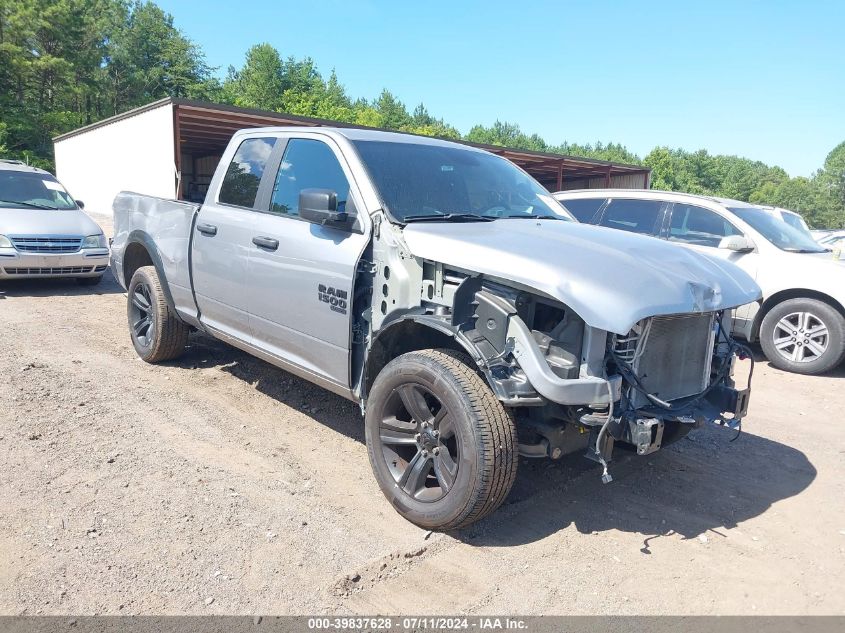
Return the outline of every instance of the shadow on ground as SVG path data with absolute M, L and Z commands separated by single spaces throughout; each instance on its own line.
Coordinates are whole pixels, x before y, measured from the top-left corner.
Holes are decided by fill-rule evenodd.
M 579 454 L 569 455 L 558 461 L 521 459 L 516 483 L 504 505 L 486 520 L 452 535 L 472 545 L 505 547 L 537 541 L 571 525 L 584 534 L 614 530 L 643 534 L 642 552 L 649 555 L 653 539 L 673 534 L 692 539 L 702 534 L 715 539 L 724 537 L 724 530 L 766 512 L 774 503 L 802 492 L 814 479 L 817 471 L 802 452 L 780 443 L 745 432 L 732 442 L 735 432 L 714 425 L 699 429 L 680 441 L 652 455 L 640 457 L 623 453 L 611 464 L 612 484 L 601 484 L 599 467 Z M 189 351 L 174 366 L 187 368 L 218 367 L 281 403 L 309 414 L 314 420 L 335 431 L 363 443 L 363 425 L 357 405 L 227 345 L 201 335 L 193 335 Z
M 0 280 L 0 300 L 12 297 L 46 297 L 69 296 L 99 295 L 120 293 L 124 291 L 118 284 L 111 273 L 111 269 L 107 269 L 100 283 L 93 286 L 82 286 L 74 278 L 17 279 L 8 279 Z
M 600 468 L 578 455 L 570 455 L 554 465 L 543 461 L 521 462 L 516 484 L 505 505 L 495 515 L 455 536 L 472 544 L 504 547 L 536 541 L 571 525 L 584 534 L 615 530 L 644 534 L 642 553 L 650 554 L 650 544 L 655 538 L 676 534 L 688 539 L 704 534 L 711 539 L 725 538 L 725 530 L 764 513 L 775 503 L 798 494 L 809 486 L 816 476 L 816 469 L 801 451 L 757 435 L 743 433 L 733 443 L 734 432 L 713 426 L 697 430 L 675 444 L 649 456 L 624 455 L 610 466 L 614 481 L 606 485 L 600 482 Z
M 324 426 L 360 442 L 364 443 L 364 432 L 360 409 L 356 404 L 233 347 L 197 332 L 191 336 L 188 349 L 184 355 L 169 365 L 191 369 L 217 367 L 252 386 L 258 391 L 289 407 L 303 411 Z

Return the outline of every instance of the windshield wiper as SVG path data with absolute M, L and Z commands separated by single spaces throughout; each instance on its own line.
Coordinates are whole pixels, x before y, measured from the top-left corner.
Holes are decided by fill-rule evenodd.
M 488 222 L 493 221 L 497 218 L 483 216 L 467 213 L 449 213 L 447 214 L 431 214 L 411 216 L 404 219 L 405 223 L 416 222 L 435 221 L 458 222 Z
M 58 210 L 58 207 L 55 207 L 28 202 L 15 200 L 10 200 L 0 199 L 0 204 L 9 204 L 20 205 L 32 208 L 47 210 Z
M 528 215 L 521 214 L 519 215 L 513 215 L 505 216 L 505 219 L 545 219 L 554 220 L 569 221 L 559 216 L 549 215 L 527 214 Z
M 819 253 L 830 252 L 829 249 L 823 249 L 819 250 L 813 249 L 805 249 L 789 248 L 785 248 L 786 252 L 799 253 Z

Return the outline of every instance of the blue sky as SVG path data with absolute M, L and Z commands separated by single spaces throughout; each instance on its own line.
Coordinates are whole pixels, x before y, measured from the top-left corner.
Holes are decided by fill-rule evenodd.
M 214 0 L 156 0 L 159 5 L 174 16 L 176 25 L 205 49 L 208 62 L 224 74 L 228 65 L 240 66 L 250 45 L 267 41 L 285 56 L 312 57 L 325 77 L 334 68 L 351 96 L 373 98 L 386 86 L 411 109 L 422 100 L 433 115 L 446 119 L 464 133 L 475 123 L 491 124 L 497 119 L 518 123 L 526 133 L 537 132 L 549 142 L 618 142 L 642 156 L 656 145 L 739 155 L 784 167 L 792 175 L 808 175 L 821 166 L 827 153 L 845 137 L 845 1 L 804 1 L 613 2 L 474 1 L 328 0 L 221 2 Z

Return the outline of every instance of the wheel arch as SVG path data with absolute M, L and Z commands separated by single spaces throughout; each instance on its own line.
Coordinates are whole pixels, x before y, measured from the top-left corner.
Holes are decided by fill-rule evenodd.
M 814 299 L 827 304 L 836 310 L 845 318 L 845 307 L 839 302 L 831 296 L 819 291 L 809 289 L 797 288 L 793 288 L 776 292 L 765 300 L 755 316 L 751 334 L 751 341 L 758 341 L 761 326 L 764 318 L 774 307 L 787 300 L 796 299 Z
M 479 366 L 485 375 L 488 385 L 491 385 L 491 377 L 483 362 L 483 358 L 475 346 L 455 328 L 439 319 L 425 315 L 408 315 L 392 322 L 379 330 L 372 342 L 363 367 L 362 396 L 366 398 L 376 377 L 389 362 L 405 353 L 427 349 L 447 349 L 468 354 Z M 496 390 L 493 386 L 493 391 L 499 395 Z
M 133 275 L 140 267 L 150 265 L 154 266 L 159 277 L 164 294 L 169 308 L 175 312 L 175 304 L 169 288 L 161 259 L 153 239 L 143 231 L 134 231 L 127 237 L 127 244 L 124 250 L 121 273 L 127 290 Z

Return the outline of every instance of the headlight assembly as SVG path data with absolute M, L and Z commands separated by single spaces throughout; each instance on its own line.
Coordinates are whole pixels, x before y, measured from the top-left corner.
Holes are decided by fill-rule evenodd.
M 0 248 L 11 248 L 12 244 L 10 239 L 4 235 L 0 235 Z
M 99 234 L 97 235 L 92 235 L 85 237 L 82 244 L 82 248 L 106 248 L 106 242 L 104 234 Z

